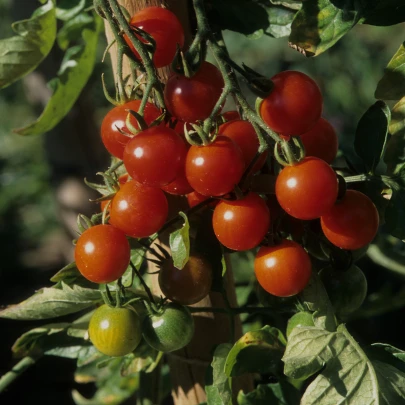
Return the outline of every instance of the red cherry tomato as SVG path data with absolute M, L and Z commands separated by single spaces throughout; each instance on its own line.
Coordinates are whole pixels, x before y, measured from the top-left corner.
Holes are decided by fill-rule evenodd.
M 309 281 L 311 274 L 311 262 L 309 256 L 301 246 L 296 242 L 284 239 L 280 244 L 268 247 L 261 247 L 256 256 L 254 263 L 254 267 L 257 280 L 264 290 L 273 295 L 280 297 L 287 297 L 297 294 L 303 290 Z
M 205 196 L 198 193 L 194 191 L 188 194 L 187 193 L 187 198 L 190 209 L 191 208 L 201 203 L 209 198 L 209 196 Z M 219 200 L 215 200 L 208 204 L 210 207 L 214 207 L 218 204 Z
M 260 108 L 260 114 L 263 120 L 275 131 L 287 135 L 299 135 L 311 129 L 319 119 L 321 115 L 323 102 L 321 93 L 315 81 L 305 74 L 297 71 L 284 71 L 272 77 L 274 87 L 271 93 L 262 102 Z
M 183 48 L 184 42 L 184 32 L 181 24 L 176 15 L 167 9 L 159 7 L 148 7 L 139 11 L 131 18 L 130 25 L 141 29 L 148 33 L 155 40 L 156 48 L 153 58 L 154 65 L 159 68 L 169 65 L 172 61 L 175 55 L 178 45 Z M 124 37 L 127 43 L 136 56 L 141 58 L 135 48 L 129 40 L 127 36 Z M 142 42 L 147 42 L 141 36 L 137 35 Z
M 83 232 L 76 243 L 75 252 L 75 257 L 76 265 L 81 274 L 87 279 L 96 283 L 109 283 L 119 278 L 123 275 L 129 264 L 130 258 L 130 247 L 125 235 L 122 231 L 110 225 L 98 225 L 90 228 Z
M 204 61 L 199 70 L 195 75 L 189 78 L 179 74 L 172 75 L 168 80 L 165 87 L 164 95 L 167 108 L 174 117 L 185 122 L 193 122 L 208 118 L 220 96 L 224 86 L 224 82 L 220 72 L 214 65 Z
M 114 197 L 110 209 L 110 223 L 121 230 L 127 235 L 137 238 L 141 238 L 149 236 L 158 231 L 166 221 L 168 213 L 168 202 L 162 190 L 152 187 L 144 186 L 132 180 L 123 185 Z
M 126 110 L 132 110 L 138 112 L 141 102 L 140 100 L 134 100 L 127 103 L 117 106 L 108 112 L 104 118 L 101 127 L 101 136 L 104 145 L 110 154 L 122 160 L 124 151 L 126 145 L 132 137 L 131 135 L 127 136 L 121 133 L 119 129 L 125 132 L 130 133 L 125 124 L 128 113 Z M 151 103 L 147 103 L 144 112 L 144 117 L 145 121 L 148 125 L 151 123 L 161 115 L 161 111 Z M 134 116 L 130 116 L 130 122 L 135 128 L 139 129 L 139 126 Z
M 215 208 L 213 216 L 213 226 L 214 232 L 218 239 L 224 246 L 237 251 L 248 250 L 254 248 L 262 241 L 268 230 L 270 225 L 270 213 L 265 201 L 256 193 L 251 192 L 243 199 L 232 201 L 220 201 Z
M 139 133 L 133 138 L 128 143 L 125 149 L 123 158 L 124 164 L 129 174 L 133 179 L 142 184 L 155 187 L 161 187 L 168 184 L 174 180 L 184 166 L 185 158 L 187 150 L 185 142 L 181 138 L 175 131 L 169 128 L 163 126 L 161 127 L 151 127 Z
M 223 113 L 222 114 L 222 115 L 226 121 L 240 120 L 240 118 L 241 118 L 239 114 L 236 110 L 231 110 L 233 111 L 227 111 Z
M 329 164 L 335 159 L 338 149 L 338 137 L 332 125 L 328 121 L 321 117 L 320 119 L 311 130 L 305 133 L 300 136 L 305 148 L 307 156 L 312 156 L 320 158 Z
M 243 156 L 241 150 L 230 138 L 222 136 L 218 136 L 214 142 L 206 146 L 192 146 L 189 150 L 186 159 L 186 175 L 187 179 L 194 190 L 203 195 L 212 196 L 221 196 L 232 191 L 234 187 L 240 180 L 245 167 Z
M 296 218 L 306 220 L 314 219 L 319 217 L 328 211 L 334 204 L 336 200 L 338 192 L 338 183 L 336 174 L 330 166 L 322 160 L 314 157 L 307 157 L 293 166 L 286 166 L 279 174 L 276 181 L 276 196 L 278 201 L 281 206 L 287 213 Z
M 181 170 L 180 175 L 172 182 L 162 187 L 162 190 L 169 194 L 176 195 L 186 195 L 194 191 L 193 190 L 193 189 L 190 185 L 185 175 L 184 170 Z
M 241 149 L 244 159 L 247 168 L 257 154 L 260 145 L 255 131 L 252 125 L 247 121 L 237 119 L 223 124 L 219 128 L 219 134 L 226 136 L 233 140 Z M 253 168 L 252 173 L 255 173 L 261 169 L 265 162 L 267 157 L 267 152 L 264 152 L 257 160 Z
M 379 224 L 379 217 L 378 212 L 374 204 L 369 197 L 358 191 L 352 190 L 347 190 L 344 197 L 333 206 L 328 212 L 321 216 L 321 224 L 323 232 L 329 241 L 338 247 L 349 250 L 353 250 L 361 248 L 370 243 L 374 238 L 377 232 Z
M 128 181 L 129 177 L 128 173 L 122 174 L 124 175 L 119 176 L 118 181 L 120 185 L 124 184 Z M 111 200 L 104 200 L 103 202 L 102 200 L 100 206 L 102 213 L 107 205 Z

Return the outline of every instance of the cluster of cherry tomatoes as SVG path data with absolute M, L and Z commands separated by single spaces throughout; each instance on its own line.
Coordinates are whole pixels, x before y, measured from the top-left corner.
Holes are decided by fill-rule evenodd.
M 255 128 L 235 111 L 215 118 L 220 125 L 217 131 L 200 145 L 188 143 L 184 134 L 186 125 L 197 123 L 209 118 L 221 95 L 224 83 L 221 73 L 213 64 L 203 61 L 196 73 L 189 77 L 176 72 L 170 76 L 163 92 L 169 119 L 161 120 L 162 111 L 149 101 L 143 111 L 143 122 L 127 112 L 140 110 L 141 100 L 133 100 L 112 109 L 104 118 L 101 129 L 102 140 L 110 154 L 123 161 L 127 174 L 121 178 L 117 192 L 103 209 L 108 213 L 108 223 L 89 227 L 78 239 L 75 252 L 76 265 L 85 278 L 97 283 L 109 283 L 121 277 L 130 264 L 130 245 L 127 238 L 146 238 L 158 232 L 167 221 L 168 205 L 166 194 L 186 195 L 191 207 L 214 197 L 212 222 L 215 235 L 226 248 L 236 251 L 253 249 L 259 246 L 254 265 L 257 281 L 268 293 L 281 297 L 293 296 L 303 290 L 311 275 L 311 260 L 305 249 L 298 243 L 277 234 L 276 224 L 282 208 L 282 214 L 303 221 L 319 220 L 325 237 L 333 244 L 341 249 L 354 250 L 371 243 L 378 229 L 378 213 L 370 199 L 361 192 L 350 190 L 338 198 L 338 177 L 330 165 L 337 153 L 337 136 L 331 124 L 322 117 L 322 96 L 316 83 L 304 73 L 293 71 L 282 72 L 271 78 L 274 86 L 271 92 L 260 104 L 259 113 L 263 121 L 286 142 L 292 137 L 298 138 L 306 151 L 306 157 L 287 161 L 284 168 L 271 170 L 275 177 L 275 198 L 266 198 L 246 187 L 241 189 L 236 199 L 233 192 L 245 174 L 254 175 L 264 170 L 269 173 L 267 161 L 275 159 L 266 152 L 259 155 L 259 142 Z M 183 270 L 177 270 L 170 259 L 163 261 L 159 275 L 159 284 L 164 295 L 173 302 L 169 311 L 177 313 L 179 332 L 185 323 L 192 325 L 192 317 L 183 306 L 197 303 L 209 293 L 212 281 L 212 269 L 208 260 L 200 256 L 191 256 Z M 131 25 L 147 32 L 155 40 L 154 63 L 157 68 L 172 63 L 178 45 L 183 46 L 184 34 L 177 18 L 168 10 L 151 6 L 132 17 Z M 103 342 L 109 341 L 108 330 L 102 335 L 105 311 L 114 311 L 132 320 L 122 338 L 129 342 L 123 351 L 104 351 L 108 355 L 121 355 L 131 351 L 139 344 L 140 335 L 133 331 L 142 329 L 129 308 L 111 308 L 103 306 L 98 309 L 90 325 L 90 336 L 96 347 L 103 351 Z M 158 350 L 171 351 L 183 346 L 192 338 L 192 328 L 180 345 L 170 345 L 175 339 L 165 330 L 159 337 L 159 327 L 166 325 L 162 317 L 158 323 L 148 318 L 142 328 L 146 341 Z M 137 54 L 127 38 L 130 48 Z M 163 316 L 164 311 L 153 316 Z

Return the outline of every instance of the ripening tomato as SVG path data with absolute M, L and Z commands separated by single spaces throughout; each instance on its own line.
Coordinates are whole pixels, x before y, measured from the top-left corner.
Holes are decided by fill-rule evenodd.
M 177 45 L 183 48 L 184 42 L 184 31 L 182 26 L 176 15 L 167 9 L 159 7 L 147 7 L 134 14 L 130 21 L 130 25 L 141 29 L 151 35 L 155 42 L 156 48 L 153 56 L 153 60 L 155 67 L 160 68 L 169 65 L 173 60 L 177 50 Z M 133 45 L 129 40 L 125 34 L 124 38 L 136 56 L 141 58 Z M 136 35 L 142 42 L 146 42 L 140 35 Z
M 139 317 L 135 311 L 129 307 L 115 308 L 104 304 L 95 311 L 90 320 L 89 327 L 89 337 L 94 346 L 102 353 L 108 356 L 115 357 L 123 356 L 132 352 L 139 344 L 142 338 L 141 327 L 141 323 Z
M 241 149 L 245 162 L 245 166 L 248 167 L 256 155 L 260 145 L 257 135 L 251 123 L 250 122 L 237 119 L 223 124 L 219 128 L 218 133 L 228 137 L 234 141 Z M 267 152 L 263 152 L 256 162 L 251 172 L 255 173 L 261 169 L 265 162 L 267 157 Z
M 221 196 L 232 191 L 234 187 L 241 179 L 245 166 L 243 156 L 241 151 L 234 141 L 227 137 L 222 136 L 218 136 L 214 142 L 206 146 L 192 146 L 189 150 L 186 159 L 186 176 L 192 188 L 200 194 L 208 196 Z
M 134 100 L 115 107 L 107 113 L 103 120 L 101 127 L 101 132 L 102 142 L 110 154 L 122 160 L 124 151 L 126 145 L 132 137 L 125 124 L 129 110 L 138 111 L 142 100 Z M 147 103 L 143 115 L 146 124 L 150 124 L 162 114 L 157 107 L 150 103 Z M 130 122 L 135 128 L 139 129 L 139 126 L 134 116 L 130 116 Z M 129 136 L 122 134 L 119 130 L 129 133 Z
M 96 225 L 84 231 L 77 241 L 75 248 L 75 257 L 76 265 L 81 274 L 87 279 L 96 283 L 108 283 L 118 279 L 123 275 L 129 264 L 130 258 L 130 247 L 127 239 L 124 233 L 120 230 L 110 225 Z
M 336 174 L 330 166 L 322 160 L 314 157 L 307 157 L 292 166 L 286 166 L 279 174 L 276 181 L 276 196 L 279 203 L 284 210 L 290 215 L 296 218 L 306 220 L 314 219 L 319 217 L 328 211 L 334 204 L 337 198 L 338 192 L 338 182 Z
M 308 131 L 314 126 L 321 116 L 323 99 L 320 90 L 315 81 L 305 74 L 297 71 L 283 71 L 272 77 L 274 87 L 271 93 L 262 102 L 260 108 L 260 114 L 263 120 L 276 132 L 286 135 L 299 135 Z
M 312 129 L 300 136 L 306 152 L 306 156 L 313 156 L 321 159 L 330 164 L 335 158 L 338 151 L 338 137 L 332 125 L 328 121 L 321 117 Z
M 184 167 L 187 148 L 185 143 L 181 137 L 173 130 L 164 126 L 160 127 L 153 126 L 139 133 L 129 141 L 125 149 L 123 159 L 126 169 L 131 177 L 138 182 L 145 185 L 155 187 L 161 187 L 166 185 L 173 181 Z
M 192 255 L 189 259 L 184 268 L 180 270 L 176 268 L 171 260 L 167 260 L 160 269 L 158 281 L 163 294 L 172 301 L 176 302 L 183 305 L 189 305 L 197 303 L 207 296 L 210 291 L 212 282 L 212 267 L 208 260 L 202 256 Z
M 352 250 L 358 249 L 370 243 L 374 238 L 377 232 L 379 224 L 379 217 L 377 209 L 369 197 L 358 191 L 352 190 L 347 190 L 345 196 L 339 201 L 328 211 L 321 216 L 321 223 L 322 229 L 327 239 L 335 245 L 343 249 Z
M 270 226 L 270 213 L 265 201 L 256 193 L 251 192 L 244 198 L 239 200 L 227 201 L 223 200 L 218 203 L 214 210 L 213 219 L 213 227 L 215 235 L 222 244 L 230 249 L 238 251 L 247 250 L 254 248 L 263 240 Z
M 299 312 L 293 315 L 289 320 L 287 325 L 286 334 L 286 335 L 288 339 L 290 335 L 293 330 L 297 327 L 315 326 L 314 323 L 312 313 L 303 311 L 304 312 Z
M 158 231 L 166 221 L 168 213 L 168 203 L 165 195 L 163 191 L 157 188 L 142 185 L 132 180 L 123 185 L 113 198 L 110 210 L 110 223 L 121 230 L 127 235 L 136 238 L 148 237 Z
M 209 117 L 222 92 L 224 86 L 224 82 L 220 72 L 215 66 L 208 62 L 204 61 L 197 72 L 193 76 L 189 78 L 179 74 L 173 74 L 168 80 L 166 84 L 164 93 L 165 103 L 168 110 L 174 117 L 185 122 L 194 122 L 198 120 L 203 120 Z
M 256 277 L 260 285 L 270 294 L 280 297 L 287 297 L 297 294 L 303 290 L 309 281 L 311 274 L 311 262 L 309 256 L 301 246 L 296 242 L 285 239 L 275 246 L 265 246 L 260 248 L 257 254 L 254 262 L 254 266 Z
M 241 118 L 239 114 L 236 110 L 231 110 L 233 111 L 227 111 L 223 113 L 222 114 L 222 115 L 226 121 L 239 120 Z

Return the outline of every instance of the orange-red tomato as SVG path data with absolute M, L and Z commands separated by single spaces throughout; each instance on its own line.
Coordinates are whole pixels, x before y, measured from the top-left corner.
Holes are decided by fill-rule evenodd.
M 279 174 L 276 181 L 276 196 L 280 205 L 287 213 L 296 218 L 306 220 L 314 219 L 319 217 L 328 211 L 334 204 L 337 198 L 338 192 L 338 182 L 336 174 L 330 166 L 322 160 L 314 157 L 306 157 L 301 161 L 291 166 L 286 166 Z
M 358 191 L 352 190 L 347 190 L 345 196 L 332 207 L 328 212 L 321 216 L 321 224 L 323 232 L 329 241 L 342 249 L 353 250 L 361 248 L 370 243 L 374 238 L 377 232 L 379 224 L 379 217 L 378 212 L 374 204 L 369 197 Z
M 239 251 L 251 249 L 255 247 L 262 241 L 268 230 L 270 225 L 270 217 L 269 210 L 265 202 L 258 194 L 251 192 L 243 199 L 231 201 L 220 201 L 214 209 L 213 220 L 213 226 L 214 232 L 218 239 L 222 244 L 230 249 Z
M 257 280 L 264 290 L 273 295 L 280 297 L 287 297 L 297 294 L 303 290 L 309 281 L 311 274 L 311 262 L 309 256 L 301 246 L 296 242 L 284 239 L 280 244 L 273 246 L 265 247 L 261 247 L 256 256 L 254 263 L 254 267 Z
M 96 225 L 84 231 L 77 241 L 75 248 L 75 259 L 77 268 L 84 277 L 93 282 L 98 283 L 109 283 L 121 277 L 129 265 L 130 257 L 130 246 L 124 233 L 120 230 L 110 225 Z

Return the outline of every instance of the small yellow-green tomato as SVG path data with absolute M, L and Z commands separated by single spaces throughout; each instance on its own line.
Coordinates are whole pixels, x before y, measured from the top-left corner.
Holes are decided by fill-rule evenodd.
M 313 320 L 312 313 L 306 312 L 298 312 L 289 319 L 286 332 L 287 337 L 288 339 L 290 335 L 292 331 L 292 330 L 298 326 L 314 326 L 314 322 Z
M 89 333 L 90 339 L 94 346 L 103 354 L 113 357 L 123 356 L 132 352 L 139 344 L 142 336 L 141 329 L 141 323 L 139 317 L 136 312 L 129 307 L 117 308 L 103 305 L 94 312 L 89 324 Z

